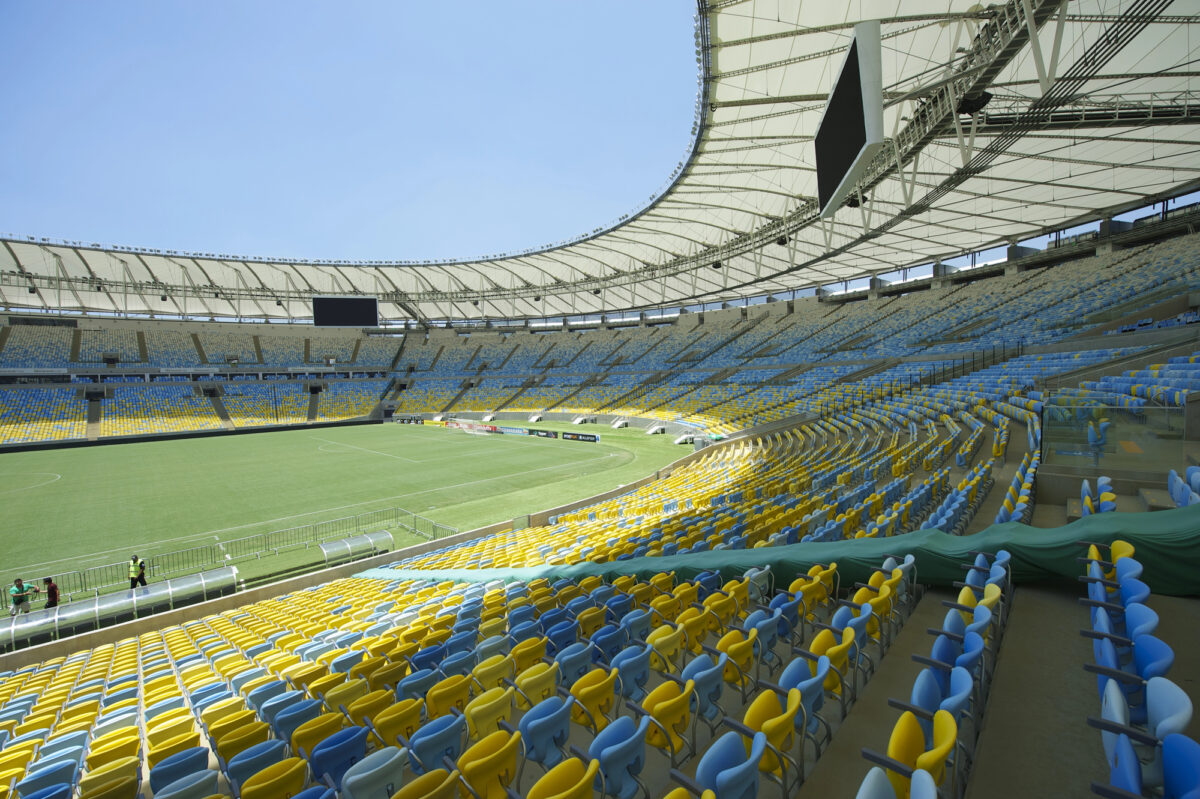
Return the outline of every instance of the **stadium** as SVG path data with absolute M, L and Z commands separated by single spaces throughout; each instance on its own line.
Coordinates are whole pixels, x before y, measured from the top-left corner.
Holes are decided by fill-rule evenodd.
M 27 799 L 253 799 L 910 797 L 1195 797 L 1200 789 L 1200 727 L 1192 712 L 1200 673 L 1200 409 L 1200 117 L 1196 3 L 1170 0 L 838 3 L 697 0 L 693 31 L 697 87 L 689 150 L 643 206 L 568 240 L 466 260 L 327 260 L 121 246 L 10 233 L 0 237 L 0 447 L 8 579 L 55 587 L 54 605 L 14 584 L 0 635 L 0 796 Z

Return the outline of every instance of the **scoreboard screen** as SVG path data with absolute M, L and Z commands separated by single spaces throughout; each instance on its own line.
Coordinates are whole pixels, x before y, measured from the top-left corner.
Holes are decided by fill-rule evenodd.
M 378 326 L 378 313 L 377 298 L 356 296 L 313 296 L 313 309 L 314 327 L 341 327 L 364 328 Z

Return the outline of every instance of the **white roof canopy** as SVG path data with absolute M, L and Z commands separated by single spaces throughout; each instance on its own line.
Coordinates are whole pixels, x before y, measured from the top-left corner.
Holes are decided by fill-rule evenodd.
M 1016 0 L 987 7 L 948 0 L 859 0 L 847 3 L 806 0 L 700 0 L 696 35 L 700 82 L 695 147 L 669 186 L 661 196 L 608 229 L 551 249 L 465 262 L 391 262 L 319 263 L 114 248 L 17 239 L 0 242 L 0 300 L 6 306 L 146 314 L 282 318 L 306 316 L 311 294 L 380 294 L 382 316 L 391 320 L 574 315 L 775 293 L 867 276 L 1021 238 L 1200 184 L 1200 109 L 1194 84 L 1200 73 L 1188 44 L 1200 17 L 1195 4 L 1132 0 L 1116 5 L 1098 0 Z M 886 144 L 860 185 L 861 206 L 840 210 L 831 224 L 817 221 L 812 139 L 856 21 L 882 19 Z M 991 101 L 975 115 L 957 114 L 961 100 L 988 91 Z

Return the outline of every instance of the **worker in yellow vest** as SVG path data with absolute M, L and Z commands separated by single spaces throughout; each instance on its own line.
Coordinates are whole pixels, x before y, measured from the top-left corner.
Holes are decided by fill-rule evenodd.
M 140 585 L 147 586 L 146 573 L 146 566 L 145 561 L 134 554 L 131 558 L 129 565 L 130 588 L 134 589 Z

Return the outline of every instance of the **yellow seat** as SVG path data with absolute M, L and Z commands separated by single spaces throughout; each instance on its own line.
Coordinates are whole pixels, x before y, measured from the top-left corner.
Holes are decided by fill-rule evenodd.
M 694 607 L 688 606 L 677 616 L 676 623 L 683 633 L 682 645 L 684 650 L 693 654 L 700 654 L 710 628 L 710 622 L 706 615 L 706 611 Z
M 459 795 L 459 771 L 448 772 L 443 769 L 435 769 L 411 781 L 391 796 L 391 799 L 456 799 Z
M 463 711 L 470 698 L 471 676 L 459 674 L 447 677 L 431 686 L 425 694 L 427 716 L 431 719 L 450 714 L 454 710 Z
M 244 710 L 246 706 L 244 697 L 234 696 L 211 704 L 203 710 L 200 717 L 202 723 L 206 729 L 211 728 L 215 722 L 228 715 Z
M 395 692 L 385 689 L 381 689 L 369 693 L 351 703 L 347 708 L 347 714 L 352 723 L 361 726 L 366 726 L 373 722 L 380 713 L 395 703 Z
M 502 720 L 510 723 L 513 711 L 515 689 L 511 687 L 504 688 L 496 687 L 485 691 L 468 703 L 464 709 L 464 714 L 467 719 L 470 739 L 479 740 L 500 729 L 498 722 Z
M 327 674 L 327 668 L 322 664 L 316 663 L 300 662 L 283 671 L 280 676 L 291 683 L 295 688 L 299 688 L 307 691 L 310 684 Z
M 731 630 L 719 639 L 716 649 L 728 656 L 723 675 L 725 682 L 738 686 L 743 693 L 750 687 L 753 672 L 757 666 L 756 646 L 757 642 L 757 628 L 753 627 L 748 633 L 738 630 Z
M 518 675 L 524 672 L 535 664 L 540 662 L 546 655 L 546 647 L 548 639 L 544 637 L 536 637 L 523 640 L 514 645 L 510 651 L 510 656 L 513 660 L 515 670 Z
M 345 718 L 339 713 L 325 713 L 305 722 L 295 729 L 291 738 L 291 748 L 293 752 L 307 758 L 312 752 L 316 745 L 344 727 Z
M 815 656 L 826 655 L 829 659 L 832 667 L 827 676 L 824 683 L 825 690 L 833 692 L 842 697 L 842 681 L 838 673 L 845 675 L 849 674 L 849 654 L 855 640 L 855 632 L 850 626 L 842 630 L 841 642 L 837 643 L 836 635 L 830 629 L 822 629 L 814 638 L 809 649 Z M 814 677 L 817 663 L 814 659 L 809 665 Z
M 586 640 L 590 638 L 592 634 L 605 625 L 606 621 L 606 608 L 602 607 L 589 607 L 582 610 L 576 618 L 579 640 Z
M 398 661 L 389 663 L 373 671 L 367 680 L 372 691 L 388 688 L 394 690 L 398 682 L 409 673 L 410 668 L 408 662 Z
M 557 691 L 560 675 L 560 664 L 556 661 L 549 664 L 541 662 L 517 673 L 514 681 L 519 692 L 517 699 L 517 706 L 523 709 L 527 709 L 549 697 L 557 695 Z
M 930 773 L 937 785 L 944 779 L 946 759 L 955 743 L 957 735 L 957 726 L 952 715 L 948 711 L 938 710 L 934 717 L 933 746 L 926 752 L 924 733 L 915 715 L 909 711 L 903 712 L 894 726 L 889 739 L 887 756 L 912 769 L 923 769 Z M 887 768 L 886 774 L 897 796 L 908 798 L 910 790 L 910 778 Z
M 147 753 L 147 763 L 151 769 L 162 760 L 186 749 L 198 746 L 200 742 L 200 733 L 195 731 L 180 734 L 174 737 L 161 742 L 157 746 L 151 745 Z
M 642 706 L 666 730 L 666 737 L 657 726 L 650 726 L 645 740 L 652 745 L 668 752 L 673 764 L 686 745 L 688 751 L 694 751 L 694 741 L 687 741 L 682 737 L 691 725 L 692 717 L 691 706 L 695 699 L 694 683 L 690 679 L 683 686 L 671 681 L 664 682 L 655 688 L 645 697 Z
M 683 647 L 684 631 L 682 627 L 674 627 L 668 624 L 664 624 L 651 631 L 647 637 L 647 643 L 653 648 L 650 661 L 651 667 L 665 673 L 672 673 L 678 669 L 678 663 Z
M 350 704 L 366 695 L 369 691 L 368 680 L 361 678 L 349 680 L 338 685 L 325 692 L 323 696 L 325 705 L 331 712 L 338 712 L 342 708 L 348 708 Z
M 594 786 L 599 768 L 599 761 L 594 759 L 586 764 L 578 758 L 568 758 L 543 775 L 530 789 L 526 799 L 590 799 L 595 795 Z
M 764 733 L 768 742 L 781 753 L 787 753 L 793 746 L 796 718 L 802 706 L 802 695 L 798 689 L 793 688 L 788 692 L 786 704 L 782 703 L 774 691 L 766 690 L 759 694 L 747 708 L 742 723 L 751 730 Z M 774 752 L 767 750 L 760 761 L 759 767 L 762 772 L 771 772 L 780 779 L 784 779 L 783 766 Z M 747 753 L 751 752 L 747 741 Z
M 651 623 L 656 626 L 666 624 L 673 624 L 683 607 L 679 599 L 672 595 L 663 595 L 654 598 L 650 601 Z
M 614 668 L 607 672 L 599 668 L 594 668 L 578 679 L 571 687 L 570 692 L 578 702 L 578 706 L 573 708 L 572 715 L 576 722 L 598 732 L 606 727 L 609 721 L 608 713 L 612 711 L 616 700 L 615 688 L 618 676 L 618 670 Z
M 224 716 L 209 726 L 208 731 L 209 737 L 214 741 L 219 740 L 240 727 L 255 722 L 257 718 L 256 712 L 250 709 L 244 709 Z
M 240 791 L 241 799 L 287 799 L 301 792 L 304 788 L 308 773 L 308 764 L 303 758 L 292 757 L 271 765 L 248 778 L 242 786 Z
M 226 732 L 219 737 L 215 736 L 217 754 L 221 761 L 228 763 L 234 756 L 251 747 L 268 739 L 270 732 L 270 725 L 264 721 L 253 721 Z
M 138 775 L 125 774 L 114 778 L 102 784 L 96 783 L 90 783 L 85 789 L 81 780 L 79 799 L 136 799 L 140 783 Z
M 137 728 L 133 727 L 116 731 L 121 735 L 106 735 L 103 743 L 94 743 L 87 756 L 86 763 L 89 772 L 103 767 L 107 764 L 130 757 L 136 757 L 141 751 L 141 738 Z
M 497 731 L 471 746 L 459 758 L 457 764 L 464 780 L 479 799 L 507 799 L 507 790 L 511 785 L 516 775 L 517 758 L 521 745 L 521 733 Z
M 109 761 L 98 767 L 89 766 L 88 771 L 79 781 L 79 789 L 81 793 L 86 795 L 90 792 L 94 792 L 111 782 L 131 776 L 135 781 L 140 777 L 141 759 L 136 756 L 128 756 Z
M 169 739 L 194 730 L 195 726 L 194 719 L 189 715 L 175 717 L 147 731 L 146 736 L 147 743 L 151 748 Z
M 347 678 L 347 674 L 340 672 L 321 674 L 306 684 L 305 689 L 310 697 L 319 699 L 326 693 L 344 683 Z
M 373 655 L 366 657 L 361 661 L 350 668 L 348 672 L 348 678 L 352 680 L 360 678 L 369 682 L 370 675 L 380 668 L 384 667 L 388 664 L 388 660 L 381 655 Z
M 383 745 L 394 745 L 407 746 L 407 741 L 420 726 L 423 718 L 424 700 L 417 698 L 403 699 L 379 712 L 373 720 L 376 735 Z M 399 737 L 403 737 L 404 742 L 399 742 Z
M 505 685 L 505 680 L 512 680 L 515 674 L 513 661 L 508 655 L 498 654 L 487 658 L 474 667 L 471 673 L 472 679 L 477 690 L 482 692 Z

